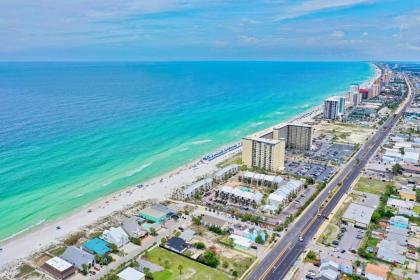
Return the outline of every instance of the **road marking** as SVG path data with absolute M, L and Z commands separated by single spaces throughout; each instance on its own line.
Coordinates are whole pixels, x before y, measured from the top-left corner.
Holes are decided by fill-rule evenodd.
M 262 280 L 266 279 L 267 275 L 271 272 L 272 268 L 276 266 L 276 264 L 281 257 L 286 253 L 286 251 L 290 249 L 290 247 L 291 241 L 290 241 L 275 259 L 272 263 L 262 275 L 260 278 L 260 280 Z

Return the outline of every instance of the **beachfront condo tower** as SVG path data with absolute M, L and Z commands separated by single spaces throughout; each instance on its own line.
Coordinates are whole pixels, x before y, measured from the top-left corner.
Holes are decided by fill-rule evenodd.
M 248 167 L 255 167 L 275 172 L 281 171 L 284 169 L 285 147 L 285 139 L 271 139 L 260 137 L 255 136 L 251 136 L 243 139 L 243 144 L 242 159 L 244 164 Z
M 285 144 L 287 149 L 310 150 L 312 141 L 312 127 L 308 125 L 302 124 L 287 124 L 282 126 L 273 128 L 273 139 L 279 139 L 283 138 L 286 142 Z
M 340 101 L 337 97 L 329 97 L 331 98 L 327 98 L 324 102 L 324 108 L 323 115 L 324 119 L 333 120 L 337 119 L 339 115 Z

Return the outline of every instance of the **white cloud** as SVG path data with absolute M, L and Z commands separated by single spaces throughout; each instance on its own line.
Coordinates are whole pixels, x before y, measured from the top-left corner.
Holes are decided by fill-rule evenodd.
M 334 31 L 331 35 L 331 36 L 339 38 L 343 38 L 345 36 L 345 32 L 343 31 L 337 30 L 339 31 Z
M 240 40 L 245 43 L 248 44 L 256 44 L 260 42 L 260 40 L 253 36 L 242 35 L 241 37 L 240 35 Z
M 366 36 L 365 37 L 369 35 L 369 33 L 368 32 L 364 32 L 363 31 L 362 36 Z
M 279 21 L 296 18 L 329 9 L 343 8 L 366 3 L 373 2 L 373 0 L 310 0 L 297 5 L 285 10 L 285 14 L 278 17 L 273 21 Z
M 222 48 L 227 47 L 229 44 L 229 42 L 222 40 L 215 40 L 214 42 L 213 40 L 213 44 L 215 47 Z
M 241 21 L 241 23 L 246 24 L 253 25 L 262 23 L 262 21 L 252 19 L 246 18 L 242 18 Z

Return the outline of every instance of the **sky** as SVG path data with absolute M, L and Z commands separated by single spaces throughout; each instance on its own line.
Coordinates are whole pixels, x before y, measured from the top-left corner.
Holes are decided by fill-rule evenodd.
M 420 0 L 311 0 L 307 1 L 289 0 L 204 0 L 200 1 L 152 0 L 131 1 L 127 0 L 69 0 L 0 0 L 0 61 L 121 61 L 192 60 L 315 60 L 319 61 L 344 60 L 399 60 L 420 61 Z

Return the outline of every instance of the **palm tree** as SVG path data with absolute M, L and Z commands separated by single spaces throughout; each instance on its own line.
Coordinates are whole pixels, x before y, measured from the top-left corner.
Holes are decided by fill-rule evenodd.
M 183 267 L 182 264 L 179 264 L 178 267 L 180 277 L 182 274 Z

